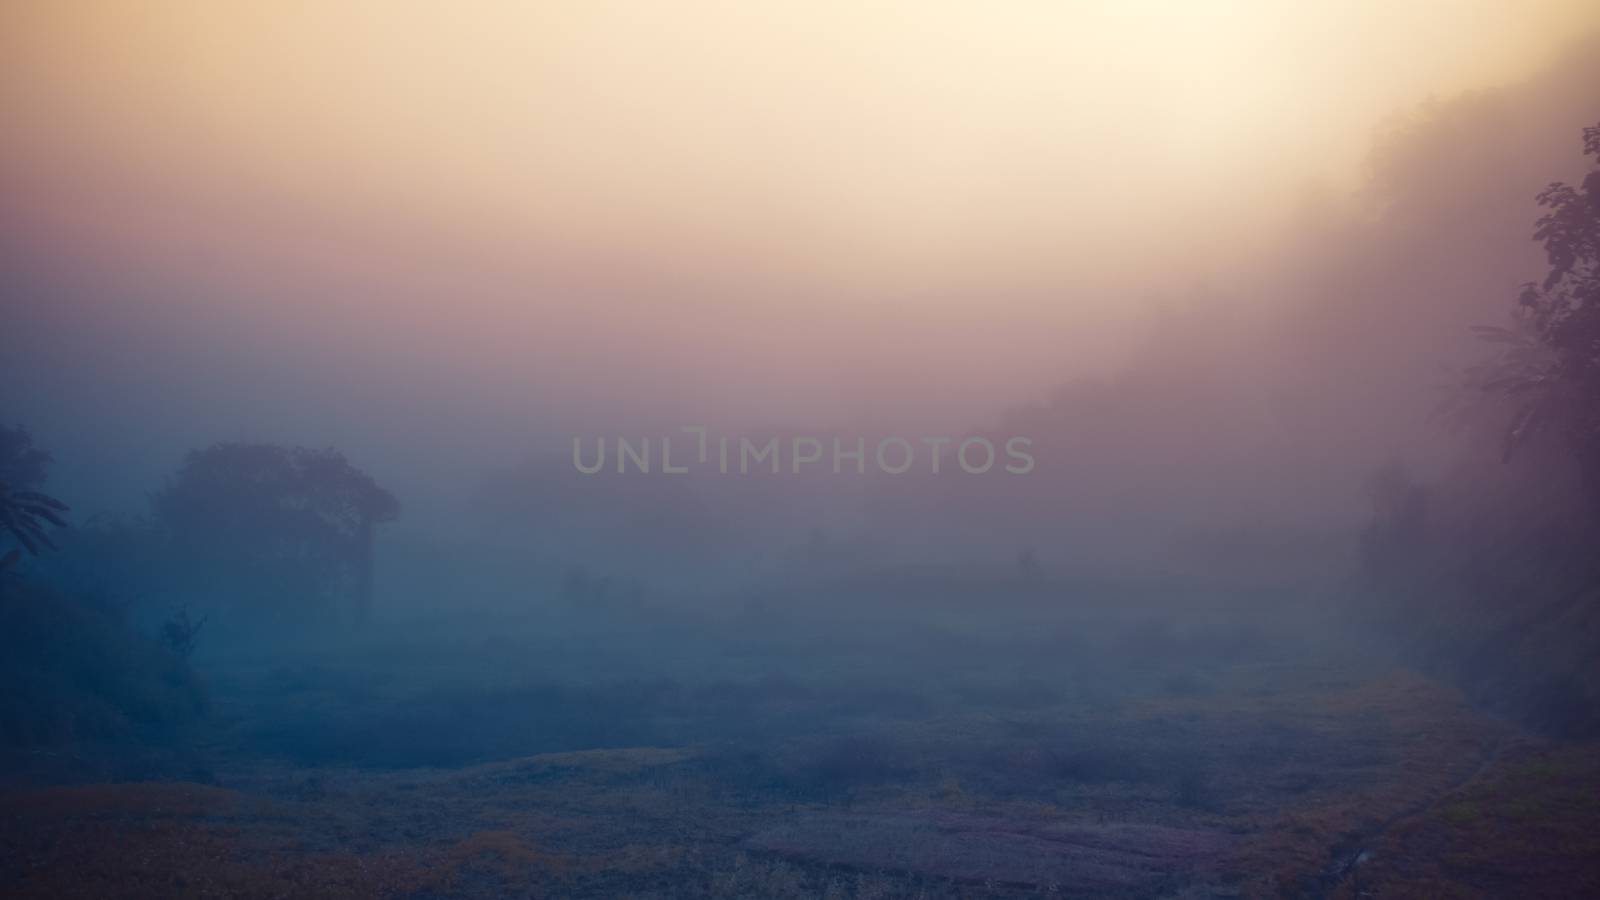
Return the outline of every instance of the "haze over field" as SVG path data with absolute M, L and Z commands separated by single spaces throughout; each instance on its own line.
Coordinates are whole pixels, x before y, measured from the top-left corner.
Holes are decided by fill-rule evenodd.
M 1333 256 L 1294 223 L 1370 213 L 1366 176 L 1380 124 L 1426 101 L 1533 78 L 1600 19 L 1589 3 L 1352 3 L 1290 12 L 1273 3 L 1016 4 L 1003 11 L 968 3 L 595 4 L 450 6 L 289 5 L 244 12 L 196 2 L 29 4 L 4 13 L 4 249 L 12 298 L 6 355 L 52 387 L 15 400 L 78 483 L 148 479 L 199 440 L 251 436 L 384 450 L 383 471 L 421 486 L 435 465 L 507 463 L 532 442 L 564 447 L 566 435 L 694 424 L 969 428 L 1077 376 L 1125 367 L 1157 309 L 1201 291 L 1206 315 L 1249 331 L 1304 304 L 1291 283 L 1304 256 Z M 1540 180 L 1572 168 L 1569 121 L 1532 140 L 1561 164 L 1530 169 Z M 98 410 L 107 382 L 118 384 L 116 410 Z M 1520 203 L 1542 181 L 1508 187 Z
M 1193 0 L 881 0 L 219 3 L 208 0 L 67 0 L 0 7 L 0 773 L 0 895 L 165 897 L 1108 898 L 1578 897 L 1600 892 L 1600 6 L 1589 0 Z

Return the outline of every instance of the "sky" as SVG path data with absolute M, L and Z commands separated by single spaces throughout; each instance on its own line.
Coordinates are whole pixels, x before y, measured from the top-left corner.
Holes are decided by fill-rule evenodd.
M 650 251 L 666 265 L 793 267 L 846 284 L 904 287 L 988 277 L 1016 266 L 1043 270 L 1065 242 L 1090 250 L 1119 245 L 1159 212 L 1254 206 L 1240 184 L 1253 179 L 1260 194 L 1312 177 L 1336 177 L 1355 164 L 1378 120 L 1425 97 L 1517 78 L 1600 15 L 1584 2 L 1362 2 L 1288 6 L 1273 2 L 931 2 L 242 4 L 148 1 L 18 5 L 7 12 L 8 174 L 32 176 L 36 203 L 73 198 L 131 219 L 154 198 L 194 216 L 223 205 L 242 218 L 313 216 L 365 225 L 398 215 L 502 247 Z
M 1354 190 L 1376 127 L 1427 98 L 1519 80 L 1600 21 L 1600 8 L 1585 2 L 1153 2 L 876 2 L 248 3 L 67 1 L 8 5 L 0 15 L 0 241 L 21 315 L 11 329 L 36 352 L 74 361 L 49 375 L 55 394 L 104 399 L 100 425 L 69 426 L 19 402 L 64 442 L 133 434 L 154 420 L 184 423 L 170 439 L 147 438 L 151 458 L 171 455 L 169 444 L 248 435 L 318 444 L 358 437 L 426 455 L 493 419 L 508 442 L 575 428 L 696 421 L 972 421 L 1078 373 L 1114 367 L 1153 296 L 1222 281 L 1264 247 L 1308 192 Z

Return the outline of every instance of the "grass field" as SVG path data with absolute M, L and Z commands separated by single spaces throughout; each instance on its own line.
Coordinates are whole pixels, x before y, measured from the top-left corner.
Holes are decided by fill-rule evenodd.
M 749 597 L 689 614 L 650 604 L 598 614 L 568 607 L 390 622 L 362 636 L 239 655 L 222 640 L 197 662 L 210 684 L 217 723 L 196 746 L 110 767 L 90 748 L 25 760 L 29 775 L 6 792 L 0 891 L 18 897 L 1011 897 L 1592 896 L 1600 764 L 1591 749 L 1548 746 L 1470 707 L 1456 691 L 1404 668 L 1290 597 L 1175 597 L 1161 591 L 979 582 L 933 594 L 909 577 L 819 587 L 812 597 Z

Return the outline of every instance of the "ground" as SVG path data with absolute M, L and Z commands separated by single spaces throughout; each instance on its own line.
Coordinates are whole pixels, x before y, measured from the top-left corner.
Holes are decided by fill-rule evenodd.
M 1056 593 L 1032 588 L 983 606 L 935 600 L 912 619 L 883 607 L 841 626 L 838 607 L 706 617 L 692 622 L 637 609 L 635 627 L 618 629 L 619 614 L 378 632 L 354 649 L 331 641 L 292 653 L 220 654 L 209 663 L 220 725 L 207 741 L 138 772 L 94 779 L 94 761 L 41 760 L 0 799 L 0 892 L 17 897 L 1173 897 L 1570 897 L 1599 895 L 1600 754 L 1590 747 L 1549 743 L 1474 708 L 1455 690 L 1360 645 L 1304 637 L 1328 627 L 1286 610 L 1246 632 L 1215 625 L 1238 610 L 1156 618 L 1140 603 L 1062 608 Z

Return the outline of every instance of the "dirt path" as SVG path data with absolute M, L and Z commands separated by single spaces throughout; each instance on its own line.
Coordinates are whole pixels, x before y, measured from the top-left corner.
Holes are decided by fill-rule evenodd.
M 1486 755 L 1473 770 L 1444 788 L 1433 798 L 1413 805 L 1396 813 L 1383 821 L 1352 848 L 1341 854 L 1321 873 L 1317 892 L 1313 896 L 1319 900 L 1332 897 L 1348 882 L 1354 882 L 1354 896 L 1362 897 L 1359 885 L 1360 868 L 1383 837 L 1398 825 L 1427 814 L 1477 780 L 1501 759 L 1512 740 L 1504 738 L 1497 738 Z

